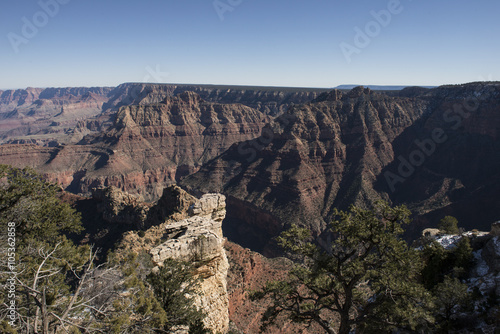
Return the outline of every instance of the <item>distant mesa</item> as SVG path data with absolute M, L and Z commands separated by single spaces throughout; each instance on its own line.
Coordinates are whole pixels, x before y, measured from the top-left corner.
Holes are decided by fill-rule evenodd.
M 344 90 L 350 90 L 354 88 L 359 86 L 363 86 L 372 89 L 370 90 L 383 91 L 395 91 L 402 90 L 408 87 L 415 87 L 411 85 L 404 86 L 400 85 L 363 85 L 343 84 L 345 85 L 340 85 L 334 88 Z M 438 87 L 436 86 L 419 86 L 418 87 L 426 88 L 430 89 Z

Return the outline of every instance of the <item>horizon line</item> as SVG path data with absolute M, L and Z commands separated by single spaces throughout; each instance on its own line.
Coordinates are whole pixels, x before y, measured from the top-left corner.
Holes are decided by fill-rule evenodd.
M 434 88 L 445 86 L 456 85 L 463 85 L 475 83 L 500 83 L 500 81 L 475 81 L 459 83 L 450 83 L 438 85 L 426 85 L 404 84 L 378 84 L 374 85 L 370 84 L 341 84 L 336 86 L 330 87 L 304 86 L 255 85 L 235 84 L 206 84 L 184 83 L 169 83 L 147 82 L 129 82 L 124 82 L 114 86 L 112 85 L 96 85 L 80 86 L 76 85 L 74 86 L 70 85 L 66 86 L 47 86 L 43 87 L 37 86 L 28 86 L 24 88 L 0 88 L 0 92 L 32 89 L 51 89 L 74 88 L 116 88 L 122 85 L 132 84 L 137 85 L 141 84 L 146 85 L 161 85 L 184 86 L 208 86 L 231 87 L 265 88 L 273 88 L 277 89 L 281 88 L 290 89 L 311 89 L 326 90 L 337 89 L 344 86 L 353 87 L 357 87 L 361 86 L 366 87 L 404 87 L 402 88 L 411 87 Z

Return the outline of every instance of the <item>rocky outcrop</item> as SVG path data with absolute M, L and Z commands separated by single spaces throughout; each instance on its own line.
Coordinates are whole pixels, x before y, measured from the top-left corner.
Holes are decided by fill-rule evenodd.
M 124 233 L 122 239 L 117 245 L 115 252 L 119 256 L 125 256 L 131 252 L 138 253 L 150 253 L 154 266 L 162 266 L 165 260 L 171 258 L 176 260 L 189 262 L 195 267 L 195 276 L 200 278 L 199 290 L 194 297 L 196 306 L 202 309 L 207 315 L 204 320 L 205 326 L 214 333 L 227 333 L 229 325 L 227 283 L 226 278 L 229 266 L 224 246 L 224 239 L 222 233 L 222 221 L 225 217 L 225 197 L 220 194 L 205 194 L 199 200 L 176 186 L 170 186 L 163 191 L 163 196 L 154 204 L 148 204 L 138 201 L 136 197 L 122 192 L 114 188 L 99 189 L 94 191 L 97 202 L 97 208 L 107 216 L 107 221 L 111 221 L 113 225 L 120 225 L 135 224 L 142 228 L 140 232 L 135 228 Z
M 192 216 L 183 220 L 165 225 L 164 229 L 163 242 L 149 251 L 155 264 L 162 265 L 165 259 L 172 258 L 193 263 L 196 268 L 196 275 L 202 278 L 199 292 L 195 297 L 196 305 L 206 312 L 207 316 L 204 320 L 205 326 L 215 333 L 227 333 L 229 324 L 227 284 L 226 279 L 229 265 L 223 245 L 224 241 L 222 233 L 222 221 L 225 216 L 225 196 L 218 194 L 207 194 L 191 206 L 189 212 Z
M 490 235 L 494 236 L 495 237 L 500 236 L 500 221 L 493 223 L 491 227 Z
M 144 203 L 138 197 L 121 191 L 117 188 L 113 187 L 109 187 L 105 188 L 94 188 L 92 191 L 92 198 L 98 202 L 97 209 L 102 215 L 104 220 L 110 223 L 116 223 L 132 225 L 136 228 L 143 228 L 145 223 L 150 206 Z

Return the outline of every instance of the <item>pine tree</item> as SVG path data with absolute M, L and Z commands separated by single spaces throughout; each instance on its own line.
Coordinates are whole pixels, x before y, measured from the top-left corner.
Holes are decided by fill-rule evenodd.
M 271 281 L 261 290 L 252 294 L 253 299 L 260 299 L 270 295 L 274 303 L 267 309 L 263 319 L 263 328 L 267 327 L 281 314 L 287 314 L 294 322 L 317 323 L 328 333 L 348 334 L 353 329 L 369 332 L 388 332 L 398 329 L 415 330 L 425 328 L 433 321 L 430 311 L 430 295 L 417 281 L 422 268 L 422 262 L 417 251 L 408 247 L 400 237 L 404 230 L 402 226 L 409 222 L 410 212 L 403 206 L 391 208 L 387 203 L 379 202 L 372 211 L 353 207 L 348 212 L 340 211 L 335 212 L 338 219 L 330 224 L 330 231 L 335 239 L 329 247 L 325 249 L 310 241 L 310 232 L 306 229 L 294 226 L 279 237 L 279 244 L 292 254 L 300 259 L 286 281 Z
M 451 234 L 454 235 L 459 234 L 458 221 L 455 217 L 451 216 L 445 216 L 440 222 L 438 225 L 438 229 L 447 234 Z
M 164 329 L 169 331 L 178 326 L 188 326 L 190 334 L 204 334 L 209 332 L 204 326 L 202 320 L 206 315 L 194 305 L 193 295 L 197 294 L 197 289 L 199 285 L 199 280 L 194 277 L 192 267 L 189 263 L 167 258 L 157 272 L 152 272 L 147 276 L 147 280 L 151 285 L 155 295 L 165 311 L 168 319 Z

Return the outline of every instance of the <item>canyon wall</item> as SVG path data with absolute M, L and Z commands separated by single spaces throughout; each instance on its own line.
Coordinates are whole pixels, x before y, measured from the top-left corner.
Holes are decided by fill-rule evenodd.
M 115 117 L 114 125 L 107 130 L 99 133 L 86 135 L 78 144 L 58 145 L 54 147 L 46 147 L 38 145 L 0 145 L 0 156 L 4 162 L 18 167 L 31 166 L 46 176 L 49 180 L 59 183 L 64 189 L 76 193 L 88 194 L 93 187 L 112 185 L 132 193 L 139 194 L 151 201 L 160 197 L 164 186 L 174 183 L 184 176 L 195 172 L 203 164 L 223 152 L 233 144 L 259 136 L 262 128 L 270 121 L 269 117 L 254 109 L 240 104 L 221 104 L 204 101 L 196 93 L 184 92 L 175 97 L 168 97 L 160 103 L 121 107 Z
M 465 228 L 472 227 L 477 219 L 486 223 L 499 219 L 493 208 L 499 205 L 500 176 L 499 135 L 499 84 L 494 82 L 446 86 L 431 89 L 412 87 L 396 92 L 377 93 L 359 86 L 350 91 L 257 87 L 142 84 L 124 84 L 105 92 L 107 100 L 98 116 L 81 121 L 69 134 L 78 144 L 48 143 L 43 147 L 32 143 L 0 145 L 0 160 L 19 167 L 31 166 L 70 192 L 88 194 L 91 188 L 102 185 L 113 185 L 152 200 L 160 197 L 164 186 L 176 182 L 196 192 L 223 192 L 241 208 L 240 212 L 259 212 L 259 219 L 242 220 L 237 211 L 230 218 L 239 223 L 226 226 L 254 236 L 260 251 L 273 246 L 260 239 L 270 239 L 286 225 L 296 223 L 309 226 L 318 237 L 336 207 L 346 209 L 351 203 L 369 208 L 376 200 L 383 199 L 396 204 L 406 203 L 416 215 L 413 234 L 446 215 L 456 215 Z M 34 88 L 22 98 L 7 97 L 5 101 L 37 101 L 42 94 Z M 64 92 L 52 93 L 55 98 Z
M 60 142 L 71 142 L 73 138 L 70 134 L 78 123 L 100 114 L 104 105 L 108 100 L 108 95 L 113 89 L 108 87 L 96 87 L 92 88 L 29 88 L 21 90 L 9 90 L 0 92 L 0 143 L 15 143 L 19 144 L 30 143 L 41 145 L 56 145 Z
M 500 156 L 498 152 L 500 148 L 500 83 L 473 83 L 429 89 L 409 88 L 391 96 L 359 87 L 347 93 L 336 90 L 321 95 L 315 101 L 291 108 L 263 129 L 261 136 L 228 149 L 225 153 L 204 165 L 198 172 L 182 180 L 182 184 L 193 191 L 206 192 L 215 190 L 248 203 L 279 219 L 282 228 L 294 223 L 310 227 L 316 237 L 322 234 L 326 221 L 332 219 L 333 208 L 345 209 L 352 204 L 368 208 L 377 200 L 387 200 L 395 204 L 406 204 L 418 216 L 409 233 L 416 235 L 423 228 L 447 215 L 455 215 L 467 229 L 480 221 L 487 225 L 499 218 L 496 210 L 500 205 Z M 246 234 L 260 233 L 262 229 L 255 224 L 254 232 Z
M 257 110 L 266 115 L 274 116 L 285 111 L 290 105 L 304 103 L 315 98 L 327 89 L 303 88 L 234 86 L 134 83 L 126 83 L 116 87 L 36 88 L 0 91 L 0 143 L 50 145 L 76 143 L 85 135 L 102 131 L 112 126 L 116 113 L 121 107 L 133 105 L 145 105 L 163 102 L 167 98 L 189 91 L 195 92 L 208 102 L 227 104 L 239 103 Z

